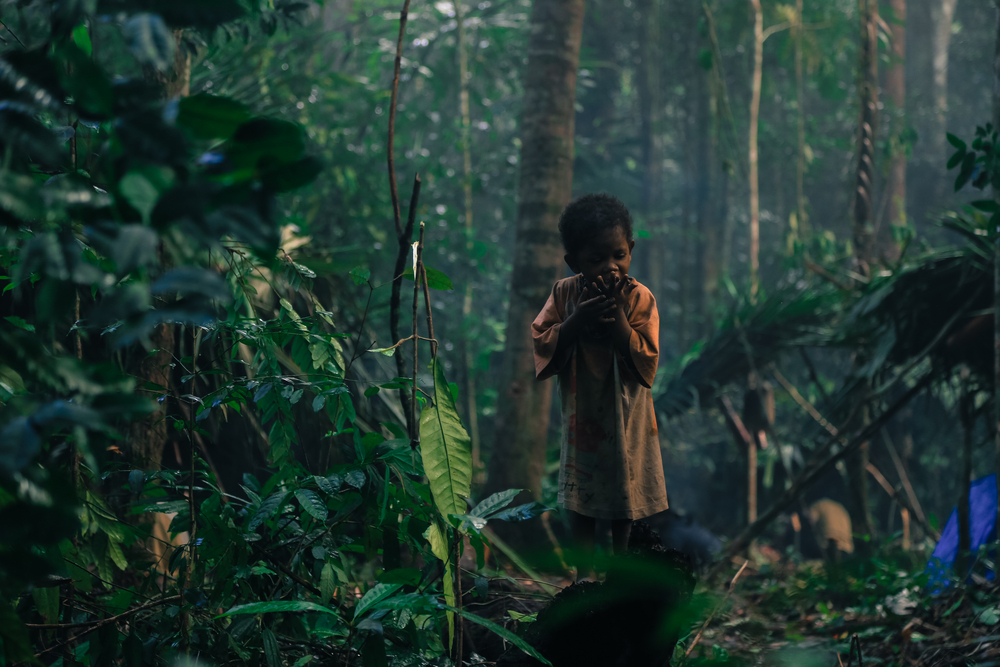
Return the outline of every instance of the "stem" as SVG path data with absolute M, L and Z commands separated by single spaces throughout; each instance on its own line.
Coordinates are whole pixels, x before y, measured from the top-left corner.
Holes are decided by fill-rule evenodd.
M 401 297 L 402 277 L 409 248 L 409 242 L 412 237 L 421 185 L 420 174 L 415 174 L 406 228 L 403 233 L 397 236 L 398 249 L 395 267 L 390 300 L 390 332 L 392 341 L 399 341 L 399 317 Z M 408 421 L 411 414 L 409 400 L 405 386 L 398 390 L 403 413 Z M 398 377 L 406 377 L 405 361 L 401 352 L 396 352 L 395 357 Z M 408 430 L 413 433 L 413 425 L 408 423 Z
M 455 550 L 455 565 L 454 569 L 455 583 L 454 589 L 455 593 L 455 606 L 457 610 L 462 610 L 461 565 L 461 559 L 464 548 L 464 542 L 461 533 L 456 530 Z M 455 645 L 455 662 L 458 666 L 462 664 L 464 618 L 459 614 L 455 614 L 456 618 Z
M 901 409 L 928 386 L 933 378 L 933 373 L 928 373 L 892 405 L 865 426 L 838 451 L 829 453 L 836 441 L 832 440 L 818 450 L 809 461 L 800 475 L 774 504 L 755 522 L 744 530 L 728 544 L 717 565 L 710 570 L 708 578 L 714 578 L 730 556 L 738 553 L 763 532 L 767 525 L 792 504 L 824 473 L 845 457 L 852 454 L 864 444 Z M 852 413 L 848 421 L 855 419 Z
M 736 583 L 748 565 L 750 560 L 745 560 L 743 564 L 731 581 L 725 598 L 717 605 L 706 619 L 693 640 L 686 650 L 683 657 L 687 658 L 699 642 L 706 628 L 717 614 L 725 605 L 734 592 Z
M 424 295 L 428 333 L 428 337 L 430 340 L 431 353 L 432 359 L 436 358 L 438 345 L 434 333 L 434 329 L 431 304 L 426 269 L 423 264 L 422 259 L 422 251 L 421 249 L 420 270 L 421 281 Z M 424 223 L 421 223 L 421 240 L 423 237 Z
M 395 129 L 395 122 L 401 62 L 402 47 L 410 0 L 405 0 L 400 15 L 400 22 L 394 64 L 394 73 L 392 85 L 390 102 L 387 147 L 387 161 L 393 210 L 394 221 L 397 237 L 403 234 L 395 170 L 393 145 Z
M 414 273 L 414 283 L 412 312 L 413 328 L 413 363 L 412 390 L 410 407 L 411 411 L 411 428 L 410 432 L 411 448 L 415 450 L 419 446 L 420 440 L 417 407 L 418 352 L 419 343 L 418 334 L 418 305 L 420 289 L 420 271 L 422 259 L 424 228 L 425 224 L 421 222 L 416 258 L 413 269 Z

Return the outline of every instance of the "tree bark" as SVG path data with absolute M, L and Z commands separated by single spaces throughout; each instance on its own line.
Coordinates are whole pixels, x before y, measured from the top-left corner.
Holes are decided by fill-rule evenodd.
M 962 368 L 960 375 L 962 385 L 960 403 L 960 412 L 963 434 L 962 463 L 960 474 L 960 495 L 957 505 L 958 531 L 958 546 L 955 563 L 955 570 L 957 575 L 964 578 L 969 574 L 971 544 L 970 521 L 970 491 L 972 471 L 972 464 L 975 394 L 969 390 L 970 373 L 967 366 Z
M 934 114 L 934 125 L 929 142 L 933 152 L 931 160 L 944 176 L 943 166 L 948 158 L 948 149 L 946 140 L 948 101 L 949 50 L 952 33 L 953 21 L 957 0 L 935 0 L 931 8 L 932 24 L 931 40 L 932 54 Z M 947 183 L 947 179 L 939 180 L 943 183 Z
M 758 137 L 759 116 L 761 97 L 764 33 L 763 35 L 763 15 L 760 0 L 750 0 L 754 16 L 754 61 L 751 89 L 751 98 L 749 128 L 749 146 L 750 232 L 750 290 L 751 300 L 755 302 L 759 287 L 759 182 Z
M 642 70 L 638 80 L 640 104 L 640 120 L 642 140 L 642 210 L 650 238 L 644 241 L 648 286 L 656 296 L 662 287 L 662 224 L 661 211 L 662 169 L 663 161 L 661 123 L 662 107 L 660 59 L 660 0 L 640 0 L 637 5 L 644 22 L 639 35 L 642 63 Z
M 457 49 L 460 84 L 459 109 L 462 123 L 463 183 L 466 247 L 470 264 L 463 303 L 462 317 L 461 356 L 464 370 L 467 423 L 471 441 L 474 478 L 478 482 L 481 475 L 480 435 L 478 425 L 474 360 L 468 329 L 473 307 L 473 277 L 476 273 L 476 263 L 472 256 L 474 230 L 473 215 L 472 171 L 470 137 L 471 119 L 469 99 L 469 83 L 471 75 L 468 69 L 468 56 L 462 3 L 456 0 L 455 7 L 457 26 Z
M 796 172 L 796 218 L 794 227 L 792 231 L 794 236 L 800 239 L 804 238 L 805 228 L 807 224 L 806 198 L 804 191 L 804 179 L 807 166 L 805 132 L 804 86 L 803 41 L 803 0 L 796 0 L 796 12 L 795 17 L 796 23 L 794 27 L 796 92 L 797 112 L 797 149 Z
M 536 383 L 530 325 L 546 301 L 553 284 L 564 272 L 563 252 L 558 232 L 558 218 L 571 196 L 574 144 L 574 103 L 585 0 L 534 0 L 525 74 L 525 94 L 522 121 L 518 215 L 506 334 L 503 374 L 501 378 L 495 443 L 488 467 L 488 493 L 511 488 L 525 489 L 534 499 L 540 499 L 546 454 L 552 382 Z
M 865 277 L 869 276 L 873 236 L 873 214 L 874 144 L 877 126 L 878 92 L 877 30 L 878 22 L 877 0 L 859 0 L 861 20 L 861 35 L 859 71 L 859 86 L 860 106 L 858 159 L 854 200 L 853 238 L 857 273 Z M 874 523 L 869 506 L 868 482 L 869 444 L 865 441 L 847 461 L 848 478 L 852 501 L 851 506 L 852 522 L 859 534 L 874 536 Z M 859 402 L 867 402 L 869 387 L 865 382 L 856 397 Z M 862 423 L 867 424 L 871 415 L 866 407 L 861 410 Z M 855 363 L 855 369 L 863 364 L 860 351 Z
M 176 339 L 176 326 L 167 323 L 157 326 L 150 336 L 150 349 L 147 353 L 138 349 L 128 371 L 142 383 L 151 383 L 161 387 L 164 395 L 169 392 L 171 367 Z M 129 423 L 127 439 L 130 455 L 134 467 L 149 471 L 160 469 L 164 448 L 169 438 L 168 423 L 160 411 L 143 418 Z M 166 73 L 150 68 L 144 72 L 146 78 L 161 86 L 163 96 L 168 99 L 189 94 L 191 56 L 187 49 L 183 48 L 182 31 L 177 30 L 172 34 L 176 43 L 174 64 Z M 161 263 L 166 267 L 166 260 L 162 247 L 159 252 Z
M 886 76 L 886 86 L 888 95 L 892 103 L 892 129 L 891 158 L 887 193 L 889 217 L 886 238 L 882 244 L 881 253 L 887 260 L 894 261 L 898 259 L 901 250 L 891 233 L 894 227 L 907 225 L 906 207 L 906 182 L 907 160 L 905 147 L 900 139 L 906 128 L 906 109 L 905 66 L 906 62 L 905 25 L 907 10 L 906 0 L 891 0 L 890 4 L 892 12 L 891 35 L 891 64 Z

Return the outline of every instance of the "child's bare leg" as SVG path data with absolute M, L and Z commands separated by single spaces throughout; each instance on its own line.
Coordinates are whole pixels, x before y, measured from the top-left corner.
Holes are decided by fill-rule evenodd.
M 575 548 L 577 574 L 575 579 L 580 580 L 593 575 L 593 563 L 595 548 L 595 536 L 596 520 L 592 517 L 584 516 L 572 511 L 567 510 Z
M 627 550 L 632 524 L 632 520 L 612 520 L 612 527 L 613 551 L 615 555 L 621 555 Z

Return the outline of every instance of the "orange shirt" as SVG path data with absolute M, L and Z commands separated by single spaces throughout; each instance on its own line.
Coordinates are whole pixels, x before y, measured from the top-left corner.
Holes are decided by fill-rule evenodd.
M 556 282 L 544 307 L 532 325 L 536 374 L 538 381 L 558 374 L 562 408 L 562 435 L 558 500 L 562 506 L 586 516 L 608 519 L 640 519 L 667 509 L 667 498 L 651 391 L 657 365 L 659 319 L 654 297 L 646 287 L 631 278 L 625 312 L 633 331 L 629 340 L 630 360 L 623 359 L 614 348 L 607 327 L 595 325 L 582 332 L 563 368 L 554 367 L 553 359 L 562 322 L 575 310 L 582 289 L 583 278 L 579 275 Z

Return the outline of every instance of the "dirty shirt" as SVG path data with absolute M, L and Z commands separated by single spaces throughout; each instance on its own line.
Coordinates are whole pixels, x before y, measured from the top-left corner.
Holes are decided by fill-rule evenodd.
M 668 505 L 651 391 L 658 360 L 658 313 L 653 295 L 646 287 L 631 278 L 625 312 L 633 331 L 629 343 L 631 359 L 626 360 L 615 350 L 608 327 L 598 324 L 583 329 L 564 366 L 558 368 L 552 363 L 562 322 L 574 312 L 584 285 L 583 275 L 557 281 L 544 307 L 532 324 L 536 378 L 540 381 L 557 374 L 562 404 L 562 434 L 558 502 L 564 507 L 585 516 L 610 520 L 640 519 L 667 509 Z

